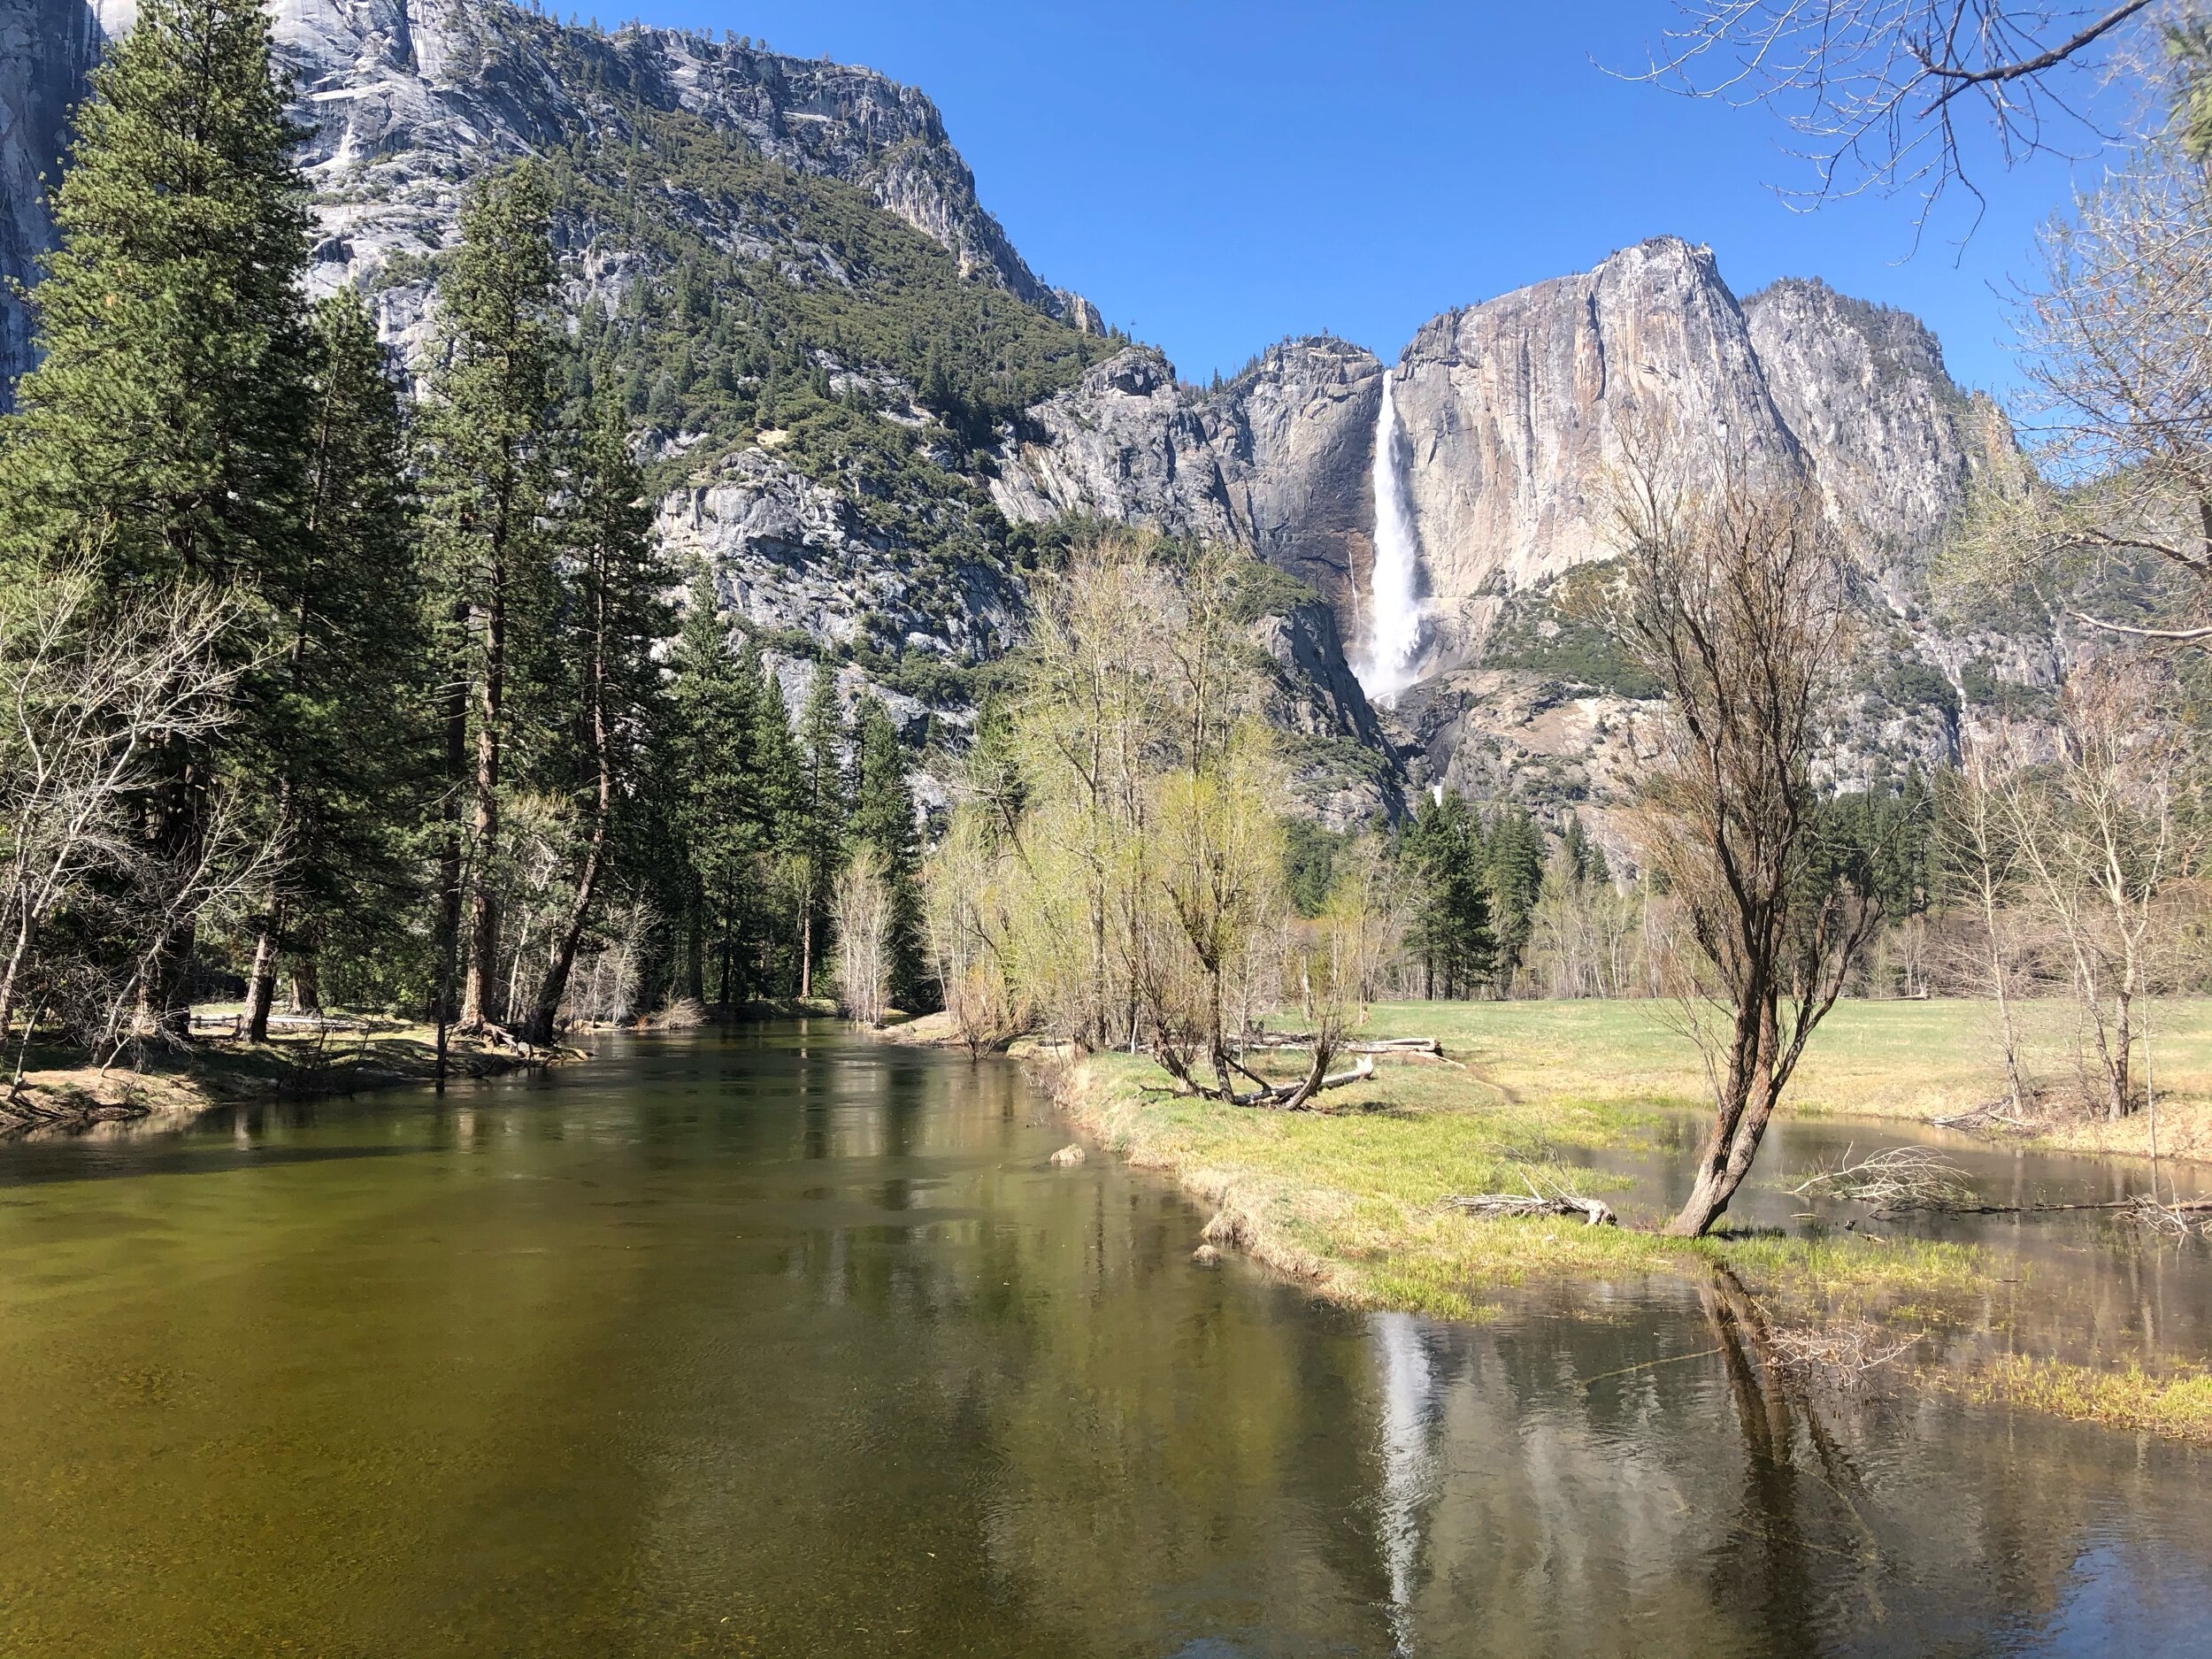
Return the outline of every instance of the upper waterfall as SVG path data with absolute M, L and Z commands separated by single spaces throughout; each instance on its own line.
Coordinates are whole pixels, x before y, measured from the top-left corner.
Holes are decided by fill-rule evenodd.
M 1391 373 L 1385 369 L 1371 472 L 1375 517 L 1366 648 L 1355 672 L 1371 701 L 1390 702 L 1412 681 L 1423 622 L 1418 553 L 1400 454 L 1401 438 Z

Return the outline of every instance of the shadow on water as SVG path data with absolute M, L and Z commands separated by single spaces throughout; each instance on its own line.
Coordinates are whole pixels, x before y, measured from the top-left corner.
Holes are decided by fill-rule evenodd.
M 873 1044 L 816 1026 L 624 1043 L 564 1077 L 214 1120 L 160 1140 L 0 1148 L 0 1651 L 16 1655 L 1014 1655 L 2182 1654 L 2199 1650 L 2212 1538 L 2201 1457 L 2167 1446 L 1939 1401 L 1825 1396 L 1779 1363 L 1759 1311 L 1731 1285 L 1525 1302 L 1473 1325 L 1333 1309 L 1236 1262 L 1210 1271 L 1189 1259 L 1203 1217 L 1156 1182 L 1101 1160 L 1068 1171 L 1046 1163 L 1064 1137 L 1015 1069 Z

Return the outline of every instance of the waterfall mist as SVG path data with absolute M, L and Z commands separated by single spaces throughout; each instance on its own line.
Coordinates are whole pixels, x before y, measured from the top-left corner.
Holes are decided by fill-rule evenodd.
M 1388 703 L 1412 682 L 1423 619 L 1418 591 L 1419 561 L 1400 451 L 1401 439 L 1391 373 L 1385 369 L 1371 480 L 1376 503 L 1367 647 L 1356 675 L 1371 700 Z

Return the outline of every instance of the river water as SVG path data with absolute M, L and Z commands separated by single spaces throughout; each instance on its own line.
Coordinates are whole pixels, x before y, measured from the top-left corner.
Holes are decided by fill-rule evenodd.
M 1535 1297 L 1478 1325 L 1333 1310 L 1248 1266 L 1191 1262 L 1202 1215 L 1156 1180 L 1099 1160 L 1063 1171 L 1046 1160 L 1068 1138 L 1013 1068 L 790 1027 L 623 1045 L 562 1076 L 206 1119 L 186 1132 L 0 1148 L 0 1655 L 1028 1655 L 2208 1654 L 2212 1645 L 2212 1505 L 2201 1453 L 1929 1395 L 1822 1401 L 1776 1384 L 1692 1293 L 1640 1289 L 1570 1312 Z M 2203 1262 L 2184 1253 L 2134 1314 L 2106 1313 L 2114 1342 L 2203 1315 Z M 2086 1233 L 2033 1248 L 2109 1256 L 2121 1247 Z

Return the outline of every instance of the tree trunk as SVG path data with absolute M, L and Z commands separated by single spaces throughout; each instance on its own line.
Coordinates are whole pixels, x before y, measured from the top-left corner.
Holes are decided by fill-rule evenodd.
M 812 933 L 813 905 L 810 883 L 802 910 L 800 950 L 801 955 L 799 995 L 803 1002 L 810 996 L 812 955 Z
M 470 896 L 470 943 L 459 1025 L 479 1030 L 488 1022 L 488 1009 L 496 984 L 498 930 L 496 909 L 486 874 L 498 832 L 498 791 L 501 760 L 501 724 L 503 704 L 504 589 L 503 557 L 495 553 L 488 575 L 483 673 L 479 704 L 472 836 L 478 864 L 477 878 Z
M 261 928 L 257 931 L 248 989 L 246 1030 L 249 1041 L 257 1043 L 267 1043 L 270 1016 L 273 1002 L 285 902 L 273 883 Z
M 2124 988 L 2116 997 L 2115 1041 L 2108 1060 L 2108 1118 L 2116 1122 L 2129 1115 L 2131 1049 L 2131 995 Z
M 695 875 L 690 878 L 687 900 L 687 923 L 686 932 L 686 951 L 683 972 L 683 995 L 703 1005 L 705 999 L 705 977 L 704 905 L 698 878 Z
M 321 1013 L 322 1006 L 319 993 L 319 965 L 316 956 L 311 948 L 295 953 L 293 959 L 291 1011 L 297 1013 Z
M 1692 1191 L 1680 1211 L 1662 1231 L 1671 1236 L 1701 1237 L 1718 1221 L 1749 1171 L 1779 1093 L 1773 1072 L 1779 1034 L 1776 1010 L 1763 1003 L 1754 1013 L 1755 1031 L 1738 1033 L 1714 1124 L 1701 1152 Z
M 607 712 L 607 656 L 609 625 L 606 573 L 603 569 L 595 588 L 590 664 L 587 672 L 596 787 L 593 826 L 585 861 L 565 925 L 556 941 L 526 1033 L 530 1041 L 549 1043 L 580 941 L 588 922 L 607 844 L 614 790 L 612 738 Z

